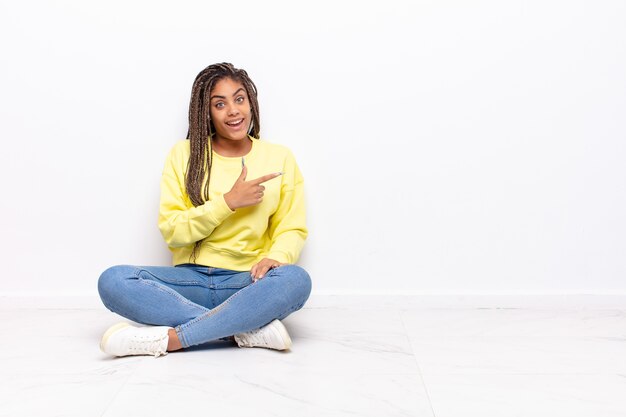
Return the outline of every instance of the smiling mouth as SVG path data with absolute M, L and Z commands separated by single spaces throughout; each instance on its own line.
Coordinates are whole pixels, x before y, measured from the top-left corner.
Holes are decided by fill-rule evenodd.
M 244 119 L 243 118 L 234 121 L 226 122 L 227 125 L 232 127 L 236 127 L 241 125 L 243 123 Z

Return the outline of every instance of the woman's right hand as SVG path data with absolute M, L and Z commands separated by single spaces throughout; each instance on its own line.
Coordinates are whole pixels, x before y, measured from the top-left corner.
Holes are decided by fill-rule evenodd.
M 241 173 L 230 191 L 224 194 L 224 199 L 231 210 L 235 210 L 239 208 L 255 205 L 262 202 L 265 188 L 261 184 L 283 174 L 279 172 L 265 175 L 254 180 L 246 181 L 247 170 L 247 166 L 243 165 Z

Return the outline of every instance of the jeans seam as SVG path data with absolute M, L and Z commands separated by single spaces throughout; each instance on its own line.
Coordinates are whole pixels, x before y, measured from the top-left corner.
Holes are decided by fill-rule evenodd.
M 292 304 L 285 310 L 280 314 L 276 316 L 278 317 L 282 317 L 283 315 L 287 316 L 296 311 L 297 311 L 303 307 L 307 300 L 305 298 L 305 300 L 298 303 L 294 306 L 294 304 Z
M 185 329 L 187 327 L 207 318 L 212 317 L 216 313 L 222 309 L 228 304 L 243 291 L 246 287 L 239 291 L 234 294 L 222 303 L 214 308 L 190 321 L 181 325 L 177 326 L 177 329 L 180 329 L 181 335 L 180 339 L 184 339 L 184 344 L 188 344 L 186 340 L 182 333 Z M 276 317 L 280 317 L 285 314 L 289 314 L 295 311 L 303 306 L 305 302 L 301 302 L 298 306 L 294 308 L 293 305 L 289 307 Z M 288 296 L 284 298 L 288 300 Z
M 175 297 L 179 301 L 189 306 L 199 306 L 205 308 L 195 303 L 194 303 L 184 297 L 175 291 L 168 288 L 169 287 L 163 288 L 161 285 L 147 279 L 141 278 L 141 272 L 146 272 L 156 279 L 159 279 L 155 275 L 144 269 L 138 268 L 133 272 L 138 282 L 150 285 L 162 292 Z
M 167 294 L 175 297 L 179 301 L 189 306 L 199 307 L 204 308 L 204 307 L 185 298 L 175 291 L 168 288 L 162 288 L 161 285 L 152 281 L 141 278 L 137 279 L 141 283 L 152 286 L 158 290 Z
M 174 328 L 174 329 L 181 344 L 183 348 L 189 347 L 189 345 L 186 340 L 182 332 L 181 325 L 179 325 Z
M 170 284 L 179 285 L 194 285 L 201 286 L 206 288 L 206 286 L 203 282 L 199 281 L 166 281 L 161 279 L 152 273 L 148 270 L 140 268 L 136 268 L 138 269 L 134 272 L 135 277 L 139 279 L 144 279 L 140 276 L 142 272 L 145 272 L 157 280 L 166 282 Z
M 185 332 L 187 328 L 203 320 L 211 317 L 219 312 L 228 305 L 248 287 L 253 284 L 251 284 L 242 288 L 220 304 L 206 312 L 191 320 L 176 327 L 176 331 L 183 347 L 190 347 L 189 342 L 185 336 Z M 297 300 L 295 303 L 291 304 L 279 314 L 275 316 L 275 318 L 287 316 L 303 307 L 310 295 L 306 294 L 303 299 Z M 272 276 L 278 275 L 277 268 L 269 270 L 265 278 Z M 282 297 L 285 301 L 289 301 L 289 297 L 283 292 Z
M 234 298 L 240 295 L 241 291 L 246 290 L 244 289 L 248 287 L 245 287 L 235 293 L 222 303 L 214 308 L 199 316 L 186 323 L 180 325 L 181 331 L 182 331 L 187 327 L 198 322 L 199 321 L 208 318 L 212 316 L 218 312 L 231 302 Z

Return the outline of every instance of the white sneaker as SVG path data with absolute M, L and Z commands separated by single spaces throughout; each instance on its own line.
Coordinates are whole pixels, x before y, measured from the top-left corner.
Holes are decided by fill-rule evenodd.
M 100 343 L 100 349 L 105 353 L 116 356 L 141 355 L 153 355 L 156 357 L 167 354 L 167 347 L 169 338 L 168 331 L 172 327 L 162 326 L 134 327 L 127 323 L 119 323 L 110 327 L 104 334 Z
M 239 347 L 260 347 L 278 350 L 286 350 L 290 348 L 292 344 L 292 342 L 287 330 L 281 322 L 277 319 L 258 329 L 247 332 L 234 335 L 235 340 Z

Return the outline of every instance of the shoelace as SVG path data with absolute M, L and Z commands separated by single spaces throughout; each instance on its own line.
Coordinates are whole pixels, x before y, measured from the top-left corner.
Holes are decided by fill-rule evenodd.
M 238 336 L 243 340 L 244 344 L 249 345 L 269 345 L 268 340 L 264 336 L 265 331 L 261 328 L 243 334 Z
M 167 351 L 161 347 L 163 341 L 166 337 L 161 337 L 157 339 L 145 338 L 137 337 L 130 341 L 130 350 L 136 353 L 147 354 L 154 354 L 155 358 L 161 355 L 167 355 Z

